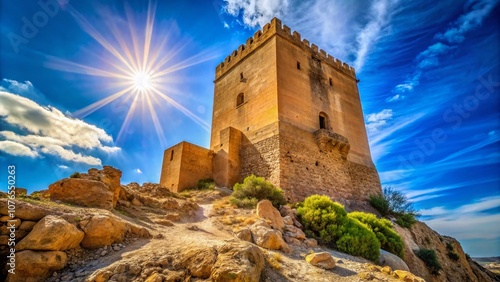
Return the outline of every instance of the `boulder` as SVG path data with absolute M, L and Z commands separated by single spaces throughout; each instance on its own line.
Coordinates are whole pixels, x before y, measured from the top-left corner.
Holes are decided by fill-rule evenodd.
M 291 207 L 285 205 L 280 208 L 280 213 L 284 218 L 285 221 L 285 217 L 288 223 L 289 221 L 288 217 L 289 218 L 292 220 L 293 224 L 294 225 L 299 228 L 303 228 L 302 224 L 300 223 L 298 219 L 296 210 L 291 208 Z M 289 224 L 287 223 L 286 223 L 287 225 Z
M 37 206 L 26 202 L 20 201 L 15 200 L 15 214 L 17 218 L 24 220 L 37 221 L 41 219 L 48 214 L 49 214 L 49 210 L 43 207 Z M 0 199 L 0 214 L 4 215 L 8 215 L 8 204 L 7 199 Z
M 308 247 L 317 247 L 318 245 L 318 243 L 316 239 L 308 238 L 307 238 L 302 242 Z
M 15 246 L 18 251 L 24 250 L 59 251 L 77 248 L 84 237 L 84 233 L 61 217 L 53 215 L 47 215 L 36 224 L 33 227 L 30 233 Z
M 110 210 L 114 208 L 113 202 L 114 192 L 111 187 L 100 181 L 88 179 L 76 178 L 68 178 L 57 181 L 49 186 L 50 197 L 52 201 L 60 201 L 87 207 L 92 207 Z
M 408 266 L 407 265 L 402 259 L 395 255 L 384 250 L 380 250 L 379 264 L 384 266 L 388 266 L 393 270 L 399 270 L 410 271 Z
M 285 225 L 293 225 L 293 220 L 291 216 L 288 215 L 283 217 L 283 222 L 284 220 Z
M 306 237 L 303 231 L 299 228 L 295 226 L 291 225 L 286 225 L 285 228 L 285 235 L 287 236 L 301 240 L 304 240 Z
M 425 280 L 415 275 L 408 271 L 400 270 L 395 270 L 394 272 L 394 276 L 399 279 L 404 281 L 419 282 L 424 282 Z
M 220 282 L 258 282 L 265 264 L 264 260 L 264 256 L 261 250 L 256 246 L 247 242 L 235 240 L 229 240 L 223 245 L 217 248 L 218 256 L 216 261 L 212 268 L 211 277 L 210 275 L 211 281 Z
M 249 228 L 244 228 L 235 232 L 235 235 L 238 239 L 249 242 L 252 242 L 252 233 Z
M 59 251 L 53 251 L 39 252 L 28 250 L 16 252 L 16 265 L 15 274 L 9 274 L 6 281 L 13 282 L 23 282 L 28 281 L 32 282 L 39 281 L 45 281 L 53 272 L 64 268 L 67 262 L 67 257 L 66 253 Z
M 333 269 L 335 266 L 335 261 L 331 255 L 329 253 L 325 252 L 321 252 L 319 253 L 313 253 L 306 256 L 305 260 L 312 265 L 322 268 L 327 269 Z
M 115 207 L 120 195 L 121 187 L 120 183 L 120 179 L 122 175 L 121 171 L 110 166 L 103 166 L 103 170 L 100 171 L 100 173 L 101 181 L 106 184 L 110 187 L 112 192 L 113 192 L 113 207 Z
M 195 245 L 186 247 L 182 250 L 177 258 L 173 263 L 174 267 L 181 266 L 186 269 L 188 269 L 191 275 L 199 278 L 206 279 L 210 277 L 212 270 L 217 258 L 217 252 L 214 247 L 202 246 L 193 246 Z
M 264 226 L 259 225 L 253 226 L 251 228 L 253 240 L 257 245 L 267 249 L 277 250 L 281 250 L 285 252 L 290 252 L 291 250 L 290 248 L 284 240 L 280 231 L 268 228 Z
M 84 220 L 80 222 L 80 227 L 84 232 L 85 234 L 81 243 L 82 247 L 89 249 L 95 249 L 106 246 L 116 243 L 122 242 L 124 238 L 126 233 L 130 228 L 127 224 L 120 219 L 114 216 L 102 215 L 97 215 L 88 220 Z
M 256 208 L 256 212 L 259 217 L 270 221 L 272 227 L 281 231 L 282 231 L 285 226 L 285 224 L 279 212 L 272 204 L 269 200 L 263 200 L 258 203 Z
M 19 228 L 20 230 L 27 231 L 31 231 L 36 224 L 38 223 L 34 221 L 24 221 L 20 224 Z

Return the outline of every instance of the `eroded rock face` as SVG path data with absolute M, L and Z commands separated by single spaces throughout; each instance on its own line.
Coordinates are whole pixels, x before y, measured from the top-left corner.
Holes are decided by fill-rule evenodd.
M 250 243 L 242 241 L 231 240 L 226 243 L 217 249 L 218 255 L 217 260 L 212 268 L 211 281 L 220 282 L 258 282 L 264 267 L 264 256 L 261 250 L 256 246 Z
M 16 253 L 16 266 L 15 275 L 9 274 L 6 281 L 13 282 L 32 282 L 43 281 L 51 275 L 53 271 L 56 271 L 64 268 L 67 262 L 67 257 L 66 253 L 59 251 L 47 251 L 39 252 L 28 250 L 27 250 Z
M 210 277 L 212 270 L 217 258 L 217 251 L 212 247 L 203 246 L 197 247 L 198 246 L 194 246 L 183 249 L 174 263 L 174 267 L 176 265 L 182 266 L 184 268 L 188 269 L 192 276 L 205 279 Z
M 97 215 L 88 220 L 84 220 L 80 222 L 80 227 L 84 232 L 85 234 L 81 243 L 81 246 L 88 249 L 94 249 L 110 245 L 116 243 L 122 242 L 129 227 L 126 223 L 119 219 L 113 216 L 101 215 Z
M 326 269 L 333 269 L 336 265 L 335 261 L 331 255 L 329 253 L 325 252 L 321 252 L 319 253 L 313 253 L 306 256 L 305 260 L 309 263 L 315 266 Z
M 15 216 L 23 220 L 37 221 L 41 219 L 49 213 L 49 209 L 31 204 L 26 202 L 15 200 L 16 205 L 15 206 Z M 7 199 L 0 199 L 0 214 L 4 215 L 8 215 L 8 206 Z
M 285 226 L 285 224 L 282 217 L 281 217 L 280 213 L 272 204 L 269 200 L 262 200 L 257 204 L 256 211 L 257 215 L 261 218 L 266 219 L 270 221 L 272 227 L 281 231 L 282 231 Z
M 89 170 L 87 174 L 81 174 L 75 178 L 68 178 L 57 181 L 49 186 L 50 199 L 54 201 L 60 201 L 88 207 L 93 207 L 111 210 L 115 207 L 119 198 L 121 189 L 120 180 L 122 174 L 121 171 L 109 166 L 104 166 L 103 170 L 98 170 L 94 168 Z
M 84 237 L 84 233 L 61 217 L 53 215 L 46 216 L 36 224 L 28 235 L 20 241 L 16 248 L 18 251 L 30 249 L 31 250 L 58 251 L 66 250 L 78 247 Z

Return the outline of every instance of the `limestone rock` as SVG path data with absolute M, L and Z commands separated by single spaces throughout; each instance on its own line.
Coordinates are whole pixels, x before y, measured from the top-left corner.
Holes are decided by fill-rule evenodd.
M 252 233 L 249 228 L 244 228 L 240 230 L 239 229 L 236 233 L 235 231 L 235 235 L 238 239 L 249 242 L 252 242 Z
M 211 281 L 218 282 L 258 282 L 265 264 L 264 260 L 264 256 L 261 250 L 256 246 L 247 242 L 241 241 L 230 240 L 217 249 L 218 253 L 217 260 L 212 268 Z
M 24 221 L 20 224 L 19 228 L 20 230 L 27 231 L 31 231 L 36 224 L 38 222 L 32 221 Z
M 15 216 L 23 220 L 37 221 L 41 219 L 48 214 L 49 214 L 49 210 L 43 207 L 37 206 L 26 202 L 14 200 L 16 204 L 15 209 Z M 0 199 L 0 214 L 4 215 L 8 215 L 8 208 L 7 199 Z
M 66 253 L 59 251 L 55 251 L 37 252 L 29 250 L 17 252 L 16 255 L 16 271 L 15 275 L 9 274 L 6 281 L 13 282 L 23 282 L 28 281 L 32 282 L 39 281 L 44 281 L 51 275 L 53 271 L 59 270 L 64 268 L 67 262 L 67 257 Z
M 257 245 L 267 249 L 280 250 L 287 252 L 291 252 L 290 248 L 284 240 L 280 231 L 272 229 L 262 226 L 252 226 L 251 229 L 253 237 L 253 240 Z
M 395 270 L 394 272 L 394 276 L 399 279 L 406 282 L 425 282 L 425 280 L 421 278 L 416 276 L 410 272 L 401 270 Z
M 142 238 L 152 238 L 152 235 L 146 228 L 131 224 L 129 224 L 130 232 L 135 235 Z
M 128 225 L 120 219 L 113 216 L 101 215 L 96 215 L 89 220 L 85 220 L 80 222 L 80 228 L 84 231 L 85 235 L 81 243 L 82 247 L 89 249 L 94 249 L 102 247 L 116 243 L 122 242 L 124 238 L 126 233 L 129 229 Z
M 283 220 L 286 225 L 293 225 L 293 220 L 291 216 L 287 215 L 283 217 Z
M 75 178 L 66 178 L 58 181 L 50 185 L 49 188 L 50 196 L 52 201 L 61 201 L 87 207 L 93 207 L 111 210 L 114 206 L 113 205 L 114 192 L 111 187 L 100 181 L 87 179 Z
M 285 228 L 285 235 L 287 236 L 301 240 L 304 240 L 306 237 L 303 231 L 299 228 L 292 225 L 286 225 Z
M 34 226 L 32 230 L 25 238 L 20 241 L 16 247 L 18 251 L 25 250 L 34 250 L 57 251 L 66 250 L 78 247 L 84 236 L 84 233 L 61 217 L 52 215 L 48 215 L 41 220 Z
M 174 266 L 179 265 L 189 270 L 189 271 L 192 276 L 205 279 L 210 277 L 212 270 L 212 268 L 216 261 L 217 257 L 217 252 L 214 248 L 210 247 L 202 246 L 189 246 L 181 251 L 176 261 L 172 262 Z
M 379 264 L 381 265 L 388 266 L 392 269 L 395 270 L 401 270 L 410 271 L 407 265 L 402 259 L 395 255 L 384 250 L 380 250 Z
M 267 220 L 271 221 L 271 226 L 276 229 L 282 231 L 285 226 L 285 224 L 279 212 L 272 204 L 269 200 L 262 200 L 257 204 L 256 211 L 257 215 L 261 218 L 267 219 Z
M 316 239 L 308 238 L 307 238 L 302 242 L 308 247 L 317 247 L 318 245 L 318 243 Z
M 165 219 L 173 221 L 179 221 L 180 219 L 180 215 L 177 213 L 169 213 L 165 215 Z
M 331 255 L 329 253 L 325 252 L 319 252 L 321 253 L 316 253 L 310 254 L 304 259 L 309 263 L 315 266 L 326 269 L 331 269 L 335 267 L 335 261 Z
M 101 208 L 109 210 L 115 208 L 121 192 L 120 180 L 122 173 L 121 171 L 109 166 L 104 166 L 102 171 L 94 168 L 88 170 L 88 174 L 79 174 L 79 177 L 75 178 L 68 178 L 57 181 L 49 186 L 49 190 L 50 196 L 53 201 L 59 200 L 65 202 L 83 206 Z

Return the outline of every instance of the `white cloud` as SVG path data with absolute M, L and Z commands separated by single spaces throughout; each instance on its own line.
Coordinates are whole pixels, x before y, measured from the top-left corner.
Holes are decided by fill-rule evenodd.
M 405 96 L 401 94 L 397 94 L 393 96 L 386 99 L 387 102 L 392 102 L 402 100 L 406 97 Z
M 29 147 L 19 143 L 7 140 L 2 140 L 4 141 L 0 141 L 0 151 L 2 151 L 8 154 L 16 156 L 21 156 L 30 157 L 34 158 L 39 156 L 37 152 L 33 150 Z
M 69 169 L 69 167 L 65 165 L 58 165 L 58 167 L 65 170 Z
M 391 3 L 387 0 L 381 0 L 379 1 L 374 1 L 372 4 L 369 15 L 371 19 L 370 20 L 357 36 L 358 50 L 357 49 L 356 59 L 354 63 L 354 67 L 359 73 L 371 48 L 379 38 L 382 30 L 387 24 L 389 20 L 388 15 Z
M 489 210 L 500 206 L 500 196 L 495 196 L 480 199 L 471 204 L 463 205 L 457 208 L 449 209 L 445 207 L 436 207 L 429 209 L 420 211 L 422 215 L 432 217 L 425 221 L 429 226 L 442 234 L 453 234 L 458 240 L 471 239 L 488 239 L 497 238 L 500 233 L 500 225 L 497 224 L 500 222 L 500 214 L 496 213 L 485 213 Z
M 452 23 L 450 28 L 443 32 L 435 34 L 435 38 L 442 41 L 445 41 L 450 44 L 457 44 L 462 42 L 465 38 L 465 33 L 474 29 L 480 26 L 484 18 L 489 15 L 492 9 L 498 4 L 499 0 L 471 0 L 465 8 L 469 10 L 461 15 L 457 20 Z M 416 69 L 412 77 L 401 84 L 396 85 L 392 92 L 399 93 L 409 92 L 413 91 L 414 87 L 418 86 L 422 70 L 434 67 L 439 66 L 439 57 L 457 46 L 448 45 L 442 42 L 438 42 L 429 46 L 416 57 L 417 64 Z
M 393 109 L 385 109 L 377 113 L 373 113 L 366 116 L 366 120 L 370 123 L 374 122 L 378 122 L 382 120 L 386 120 L 391 119 L 393 115 L 392 110 Z
M 228 23 L 226 22 L 223 23 L 224 28 L 229 29 L 230 27 Z
M 241 12 L 242 14 L 243 23 L 251 27 L 259 26 L 263 26 L 267 23 L 274 17 L 281 17 L 288 6 L 288 0 L 225 0 L 226 4 L 225 10 L 226 10 L 228 14 L 238 17 Z
M 243 24 L 250 27 L 263 26 L 274 17 L 278 17 L 287 25 L 301 33 L 303 37 L 319 46 L 333 56 L 353 65 L 359 73 L 368 56 L 380 38 L 385 35 L 384 31 L 390 26 L 390 20 L 396 0 L 377 0 L 361 2 L 353 2 L 338 0 L 313 0 L 309 1 L 291 0 L 225 0 L 225 12 L 236 17 L 242 14 Z M 348 30 L 354 32 L 346 32 Z
M 452 25 L 453 27 L 448 29 L 443 33 L 437 33 L 436 38 L 447 41 L 450 43 L 458 43 L 462 42 L 465 38 L 465 33 L 480 26 L 484 18 L 489 15 L 492 9 L 498 4 L 498 0 L 479 0 L 475 1 L 470 1 L 469 6 L 471 7 L 470 11 L 460 16 Z
M 105 145 L 112 142 L 113 138 L 102 129 L 78 119 L 72 118 L 64 114 L 59 110 L 54 107 L 48 106 L 44 107 L 30 99 L 8 92 L 0 91 L 0 118 L 14 128 L 16 132 L 10 131 L 0 131 L 0 136 L 7 140 L 23 146 L 38 154 L 39 153 L 54 155 L 64 160 L 83 163 L 90 165 L 101 165 L 101 160 L 95 157 L 83 154 L 83 151 L 93 150 L 97 149 L 105 153 L 113 153 L 119 151 L 119 147 Z M 18 89 L 29 88 L 33 88 L 31 83 L 21 83 L 9 80 L 10 85 L 16 85 Z
M 143 173 L 139 168 L 135 168 L 137 169 L 134 169 L 134 172 L 138 174 L 142 174 Z

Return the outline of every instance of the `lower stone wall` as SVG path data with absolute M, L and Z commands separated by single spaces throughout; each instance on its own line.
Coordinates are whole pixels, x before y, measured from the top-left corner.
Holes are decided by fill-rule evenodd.
M 280 127 L 280 159 L 281 163 L 280 170 L 281 173 L 279 183 L 284 190 L 289 202 L 294 202 L 301 201 L 306 197 L 313 194 L 323 194 L 331 196 L 333 199 L 344 203 L 347 201 L 364 201 L 371 195 L 381 193 L 381 186 L 377 171 L 374 167 L 369 167 L 348 161 L 339 151 L 321 152 L 317 144 L 314 134 L 297 128 L 292 125 L 282 123 Z
M 263 177 L 272 182 L 274 185 L 279 186 L 279 178 L 280 168 L 279 163 L 280 159 L 279 154 L 279 135 L 274 135 L 274 136 L 252 144 L 243 135 L 243 141 L 240 150 L 240 163 L 241 161 L 240 172 L 241 180 L 252 174 Z

